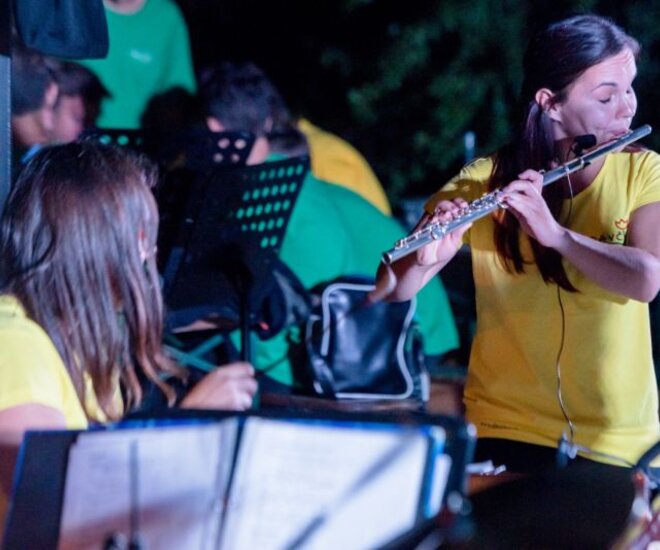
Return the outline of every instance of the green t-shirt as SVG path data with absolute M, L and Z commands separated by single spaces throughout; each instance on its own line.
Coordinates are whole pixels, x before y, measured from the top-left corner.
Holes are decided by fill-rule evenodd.
M 280 253 L 280 259 L 287 264 L 307 288 L 343 275 L 375 275 L 382 252 L 404 235 L 404 231 L 397 221 L 384 214 L 360 196 L 346 188 L 321 181 L 310 174 L 306 178 L 288 224 Z M 417 317 L 425 343 L 425 352 L 430 355 L 440 354 L 458 346 L 458 336 L 448 300 L 440 279 L 436 278 L 428 284 L 418 296 Z M 288 385 L 292 384 L 293 378 L 287 355 L 289 334 L 287 330 L 268 341 L 254 341 L 254 362 L 257 369 L 266 370 L 271 378 Z
M 187 29 L 185 22 L 176 4 L 170 0 L 147 0 L 143 8 L 134 14 L 120 14 L 105 8 L 110 40 L 108 56 L 103 59 L 85 60 L 80 62 L 96 74 L 113 97 L 104 99 L 98 123 L 99 128 L 139 128 L 140 118 L 148 102 L 153 95 L 161 93 L 177 85 L 195 93 L 196 87 Z

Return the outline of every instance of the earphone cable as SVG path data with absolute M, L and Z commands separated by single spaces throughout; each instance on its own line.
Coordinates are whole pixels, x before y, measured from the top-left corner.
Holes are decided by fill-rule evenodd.
M 556 357 L 557 396 L 561 410 L 569 429 L 570 436 L 568 441 L 563 441 L 565 446 L 564 450 L 570 458 L 575 458 L 578 452 L 595 457 L 602 458 L 631 468 L 635 465 L 621 457 L 614 455 L 597 451 L 585 446 L 574 443 L 575 427 L 564 402 L 562 390 L 561 375 L 561 364 L 560 360 L 564 348 L 566 332 L 566 316 L 561 294 L 561 287 L 557 284 L 557 298 L 561 316 L 561 330 L 560 345 Z M 567 226 L 572 214 L 574 195 L 570 175 L 565 176 L 568 184 L 569 198 L 569 206 L 564 225 Z
M 555 363 L 557 386 L 557 396 L 560 407 L 569 429 L 570 435 L 568 444 L 573 445 L 575 430 L 573 423 L 569 415 L 563 398 L 561 378 L 561 357 L 564 347 L 566 332 L 566 320 L 564 307 L 561 294 L 561 287 L 557 284 L 557 298 L 561 316 L 561 329 L 560 344 L 557 353 Z M 567 226 L 572 214 L 573 201 L 574 195 L 570 175 L 565 176 L 568 184 L 569 198 L 569 209 L 563 224 Z

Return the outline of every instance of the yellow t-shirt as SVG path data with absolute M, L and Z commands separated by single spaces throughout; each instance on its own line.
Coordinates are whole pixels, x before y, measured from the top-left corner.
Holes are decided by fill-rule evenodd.
M 472 254 L 477 306 L 477 331 L 473 342 L 464 398 L 467 418 L 476 425 L 479 437 L 503 438 L 555 447 L 562 433 L 569 431 L 558 401 L 556 360 L 561 346 L 561 314 L 557 286 L 544 284 L 535 264 L 527 265 L 525 274 L 511 275 L 502 268 L 497 257 L 493 236 L 493 217 L 487 216 L 474 223 L 467 235 Z M 569 416 L 575 427 L 575 443 L 634 462 L 660 438 L 657 388 L 652 359 L 648 305 L 605 291 L 564 261 L 564 266 L 578 293 L 560 292 L 566 326 L 560 364 L 562 396 Z M 608 155 L 601 170 L 590 186 L 574 198 L 569 221 L 565 225 L 577 232 L 618 246 L 625 243 L 627 226 L 632 212 L 642 206 L 660 201 L 660 155 L 650 151 L 634 153 L 622 152 Z M 480 159 L 466 167 L 427 203 L 428 212 L 439 199 L 460 195 L 471 201 L 485 193 L 492 166 L 491 159 Z M 521 247 L 526 261 L 532 258 L 528 237 L 522 236 Z M 563 205 L 562 220 L 568 215 L 569 203 L 567 199 Z
M 27 317 L 19 301 L 8 295 L 0 295 L 0 411 L 15 406 L 30 404 L 39 404 L 54 408 L 64 415 L 67 429 L 84 429 L 88 427 L 88 421 L 65 365 L 49 337 L 39 325 Z M 105 417 L 94 398 L 90 380 L 86 380 L 87 385 L 86 390 L 88 410 L 96 418 L 102 421 Z
M 319 179 L 345 187 L 360 195 L 374 206 L 387 215 L 391 215 L 391 208 L 388 199 L 382 186 L 370 166 L 361 154 L 347 142 L 335 135 L 320 129 L 305 119 L 301 119 L 298 124 L 298 128 L 305 136 L 308 142 L 312 172 Z

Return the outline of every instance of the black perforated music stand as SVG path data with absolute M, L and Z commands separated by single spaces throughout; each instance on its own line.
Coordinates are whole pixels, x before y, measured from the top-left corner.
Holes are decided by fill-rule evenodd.
M 221 168 L 245 166 L 256 138 L 252 133 L 239 131 L 212 132 L 205 127 L 195 127 L 175 134 L 147 133 L 145 141 L 145 151 L 164 168 L 158 186 L 155 191 L 160 214 L 159 249 L 159 259 L 168 257 L 178 233 L 191 190 L 203 174 Z
M 245 361 L 250 359 L 249 335 L 254 326 L 264 289 L 272 276 L 271 269 L 282 242 L 288 222 L 309 167 L 309 158 L 305 156 L 247 167 L 215 170 L 205 175 L 201 175 L 191 188 L 178 242 L 173 248 L 163 273 L 165 301 L 171 313 L 169 327 L 173 329 L 204 319 L 236 319 L 237 310 L 242 338 L 242 356 Z
M 206 170 L 221 166 L 244 166 L 257 138 L 252 133 L 240 131 L 233 131 L 213 132 L 205 128 L 193 128 L 183 134 L 184 143 L 181 145 L 184 156 L 184 165 L 188 168 L 195 170 Z
M 156 161 L 162 161 L 164 156 L 171 160 L 179 156 L 177 165 L 195 171 L 212 169 L 219 166 L 244 166 L 255 142 L 255 136 L 249 132 L 235 131 L 213 132 L 204 127 L 194 127 L 184 132 L 156 135 L 152 132 L 145 132 L 139 129 L 105 128 L 95 128 L 84 131 L 80 138 L 94 140 L 107 145 L 115 145 L 146 153 Z
M 144 149 L 144 143 L 145 139 L 142 131 L 138 129 L 108 128 L 93 128 L 83 132 L 80 139 L 89 139 L 97 141 L 105 145 L 114 145 L 129 148 L 136 151 L 142 152 Z

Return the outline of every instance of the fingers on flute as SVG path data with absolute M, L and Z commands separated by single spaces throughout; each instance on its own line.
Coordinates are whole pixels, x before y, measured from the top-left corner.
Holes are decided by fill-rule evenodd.
M 531 197 L 535 199 L 541 197 L 541 189 L 535 183 L 528 180 L 514 180 L 506 186 L 503 190 L 502 200 L 508 204 L 512 204 L 510 198 L 515 197 L 519 198 L 522 197 Z
M 432 221 L 433 217 L 433 215 L 426 213 L 424 213 L 413 229 L 413 231 L 417 231 L 421 229 L 427 225 L 428 223 Z
M 442 221 L 447 221 L 452 219 L 456 216 L 459 215 L 462 210 L 468 206 L 468 204 L 464 199 L 459 198 L 452 200 L 443 200 L 437 203 L 434 212 L 434 219 Z
M 544 177 L 539 171 L 531 169 L 527 169 L 519 174 L 518 178 L 522 180 L 535 181 Z
M 540 192 L 543 185 L 543 174 L 539 171 L 528 169 L 523 172 L 518 176 L 519 180 L 527 181 L 531 183 L 536 191 Z
M 532 192 L 528 187 L 519 192 L 514 192 L 513 190 L 505 195 L 504 200 L 509 208 L 509 211 L 518 218 L 520 218 L 520 214 L 528 214 L 532 207 L 532 199 L 526 194 Z

